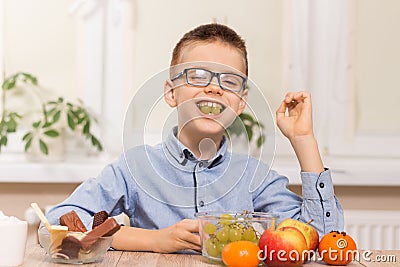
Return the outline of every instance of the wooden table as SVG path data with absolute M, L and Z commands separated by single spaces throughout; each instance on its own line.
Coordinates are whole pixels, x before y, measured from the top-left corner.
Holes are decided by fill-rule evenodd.
M 84 265 L 88 266 L 158 266 L 162 267 L 167 266 L 187 267 L 208 266 L 220 266 L 210 262 L 200 255 L 172 254 L 163 254 L 143 252 L 108 251 L 100 262 Z M 360 266 L 373 267 L 378 266 L 389 267 L 400 266 L 400 251 L 385 251 L 373 250 L 369 256 L 370 261 L 361 257 L 359 262 L 354 261 L 346 266 Z M 50 259 L 43 249 L 37 244 L 32 244 L 27 246 L 23 266 L 36 266 L 40 267 L 55 266 L 68 266 L 68 265 L 52 263 Z M 320 262 L 309 262 L 304 266 L 328 266 Z M 382 261 L 383 258 L 390 259 L 391 262 L 377 262 L 378 260 Z

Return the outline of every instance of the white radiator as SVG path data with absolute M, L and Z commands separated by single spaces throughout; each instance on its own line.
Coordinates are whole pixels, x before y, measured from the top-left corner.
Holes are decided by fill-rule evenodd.
M 363 210 L 344 210 L 345 220 L 345 231 L 356 241 L 358 249 L 374 249 L 379 250 L 383 249 L 390 250 L 400 250 L 400 211 Z

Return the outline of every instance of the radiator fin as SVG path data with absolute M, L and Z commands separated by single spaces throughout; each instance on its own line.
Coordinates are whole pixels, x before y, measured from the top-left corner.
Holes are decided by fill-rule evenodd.
M 364 210 L 345 210 L 345 231 L 354 238 L 359 249 L 382 250 L 400 250 L 400 211 Z

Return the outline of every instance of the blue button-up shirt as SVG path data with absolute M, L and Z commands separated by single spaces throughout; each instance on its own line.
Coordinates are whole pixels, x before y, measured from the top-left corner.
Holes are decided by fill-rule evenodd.
M 289 217 L 307 222 L 313 219 L 312 225 L 316 227 L 321 236 L 331 230 L 343 230 L 343 211 L 334 194 L 333 186 L 329 170 L 319 173 L 301 172 L 303 199 L 288 189 L 288 179 L 272 170 L 267 165 L 256 159 L 245 155 L 232 153 L 227 149 L 229 143 L 225 137 L 215 157 L 209 160 L 199 160 L 176 138 L 176 127 L 164 142 L 155 146 L 144 145 L 125 151 L 117 161 L 105 167 L 97 177 L 86 180 L 64 201 L 51 209 L 46 216 L 52 224 L 59 224 L 59 217 L 71 210 L 75 210 L 89 230 L 95 213 L 104 209 L 112 216 L 124 213 L 129 217 L 131 226 L 149 229 L 161 229 L 172 225 L 185 218 L 193 218 L 196 211 L 254 211 L 271 212 L 279 216 L 279 221 Z

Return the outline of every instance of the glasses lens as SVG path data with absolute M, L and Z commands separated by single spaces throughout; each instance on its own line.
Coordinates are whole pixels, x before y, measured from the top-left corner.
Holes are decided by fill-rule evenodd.
M 229 90 L 236 91 L 240 91 L 242 88 L 243 82 L 244 82 L 242 77 L 239 76 L 234 74 L 221 74 L 220 77 L 221 86 Z
M 212 74 L 208 71 L 201 69 L 188 69 L 187 72 L 187 78 L 189 83 L 195 85 L 203 85 L 203 86 L 207 85 L 210 81 Z

